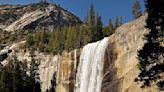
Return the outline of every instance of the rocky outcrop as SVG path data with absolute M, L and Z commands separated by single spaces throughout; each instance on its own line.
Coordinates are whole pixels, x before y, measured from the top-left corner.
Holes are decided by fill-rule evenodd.
M 6 59 L 7 57 L 7 53 L 0 53 L 0 61 L 2 61 Z
M 138 19 L 131 22 L 123 25 L 116 30 L 116 33 L 109 37 L 109 45 L 106 52 L 106 60 L 104 66 L 104 76 L 102 84 L 102 92 L 160 92 L 154 87 L 142 89 L 140 88 L 140 84 L 138 84 L 135 82 L 134 81 L 137 76 L 139 73 L 138 67 L 137 66 L 138 62 L 137 55 L 137 51 L 142 48 L 144 44 L 144 39 L 143 41 L 144 34 L 148 32 L 148 31 L 145 27 L 146 14 Z
M 76 24 L 81 23 L 81 20 L 70 12 L 57 5 L 44 2 L 40 2 L 42 3 L 37 3 L 26 5 L 0 5 L 0 28 L 1 28 L 7 31 L 22 30 L 34 30 L 41 29 L 53 31 L 56 27 L 61 26 L 72 26 Z
M 55 55 L 40 53 L 36 51 L 34 53 L 35 57 L 33 57 L 39 61 L 40 61 L 39 71 L 38 71 L 40 75 L 41 84 L 41 88 L 42 92 L 46 92 L 46 90 L 48 90 L 53 87 L 56 88 L 57 91 L 55 92 L 73 92 L 75 82 L 76 72 L 77 67 L 79 60 L 79 58 L 81 51 L 80 49 L 76 49 L 68 53 L 69 52 L 64 52 L 60 55 Z M 23 45 L 24 43 L 24 41 L 17 43 L 13 43 L 12 45 L 8 45 L 7 47 L 0 51 L 3 52 L 7 52 L 5 53 L 7 57 L 4 59 L 3 59 L 1 63 L 4 65 L 6 65 L 8 62 L 8 58 L 13 56 L 13 55 L 17 57 L 19 61 L 26 61 L 30 62 L 31 60 L 31 56 L 29 51 L 27 50 L 20 49 L 19 47 Z
M 8 54 L 13 50 L 6 49 L 6 48 L 2 50 L 0 50 L 0 62 L 5 60 L 8 56 Z
M 101 89 L 101 92 L 159 92 L 156 88 L 156 87 L 147 88 L 143 89 L 140 88 L 140 84 L 137 84 L 134 80 L 137 76 L 139 73 L 138 67 L 137 66 L 138 62 L 137 55 L 137 51 L 143 47 L 144 43 L 143 37 L 148 31 L 145 27 L 145 21 L 147 16 L 145 15 L 138 19 L 131 22 L 125 24 L 118 28 L 115 33 L 111 36 L 104 39 L 108 39 L 102 44 L 101 42 L 103 41 L 100 41 L 86 45 L 84 48 L 80 59 L 79 58 L 82 50 L 75 50 L 71 52 L 64 52 L 60 55 L 49 55 L 37 52 L 33 53 L 37 56 L 35 58 L 39 59 L 41 63 L 40 64 L 39 70 L 41 81 L 42 92 L 44 92 L 52 86 L 56 88 L 56 92 L 81 92 L 84 90 L 90 90 L 87 92 L 91 92 L 89 91 L 97 89 L 93 87 L 95 83 L 101 86 L 95 91 L 93 92 L 99 92 Z M 30 55 L 28 50 L 23 50 L 19 49 L 19 45 L 23 44 L 25 42 L 20 42 L 19 44 L 17 43 L 12 45 L 5 48 L 4 49 L 12 50 L 12 52 L 8 54 L 9 56 L 13 54 L 17 56 L 21 61 L 26 60 L 30 61 Z M 6 64 L 6 60 L 5 60 L 1 63 Z M 75 87 L 75 79 L 77 84 Z M 95 77 L 97 80 L 96 82 L 94 79 Z M 90 86 L 86 86 L 85 84 L 89 85 Z M 84 85 L 80 87 L 79 85 Z M 92 52 L 90 53 L 87 52 Z M 101 58 L 99 57 L 102 56 Z M 98 66 L 96 67 L 93 66 Z M 78 66 L 78 71 L 77 69 Z M 84 83 L 82 84 L 79 83 Z M 90 87 L 92 86 L 93 88 Z M 80 64 L 79 61 L 80 60 Z
M 33 22 L 34 22 L 40 18 L 41 18 L 46 14 L 42 11 L 34 11 L 36 12 L 27 13 L 23 15 L 20 19 L 14 22 L 6 28 L 3 30 L 9 31 L 11 31 L 18 30 L 26 28 L 24 27 L 32 23 Z
M 146 13 L 145 15 L 136 20 L 133 21 L 129 23 L 125 24 L 118 28 L 114 34 L 108 38 L 104 38 L 108 40 L 106 41 L 102 40 L 97 42 L 86 45 L 83 49 L 82 54 L 80 57 L 80 63 L 79 63 L 77 75 L 75 88 L 75 92 L 159 92 L 159 90 L 157 90 L 155 86 L 153 86 L 149 88 L 143 88 L 145 89 L 140 88 L 141 84 L 140 83 L 138 84 L 134 81 L 137 76 L 138 76 L 139 72 L 139 70 L 137 66 L 138 62 L 139 62 L 137 58 L 137 51 L 143 47 L 144 43 L 143 37 L 148 31 L 145 27 L 145 21 L 147 17 Z M 103 65 L 103 69 L 102 71 L 102 67 Z M 100 90 L 99 86 L 101 86 Z M 98 55 L 96 54 L 99 53 Z

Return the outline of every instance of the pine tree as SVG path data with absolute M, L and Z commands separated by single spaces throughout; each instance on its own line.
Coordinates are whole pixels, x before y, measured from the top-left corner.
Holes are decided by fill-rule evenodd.
M 113 34 L 115 29 L 114 30 L 114 26 L 111 19 L 110 18 L 108 26 L 109 30 L 108 36 L 109 35 Z
M 12 74 L 13 80 L 12 86 L 13 84 L 13 92 L 22 92 L 23 90 L 23 85 L 22 87 L 23 81 L 23 77 L 25 76 L 22 76 L 22 71 L 23 73 L 22 68 L 20 61 L 19 61 L 15 58 L 14 57 L 13 66 L 14 66 L 12 72 L 13 70 Z
M 120 16 L 119 22 L 119 26 L 121 26 L 123 23 L 122 16 Z
M 68 27 L 67 32 L 65 43 L 65 46 L 64 46 L 67 51 L 68 51 L 72 48 L 70 48 L 71 46 L 72 34 L 71 36 L 72 32 L 71 34 L 71 28 L 69 28 Z
M 95 29 L 96 23 L 96 19 L 95 14 L 94 5 L 92 4 L 90 5 L 89 16 L 89 22 L 88 27 L 89 25 L 89 31 L 88 29 L 89 33 L 89 34 L 91 41 L 91 42 L 95 41 L 95 37 L 94 33 L 96 32 L 94 32 L 96 28 Z
M 28 35 L 26 41 L 26 47 L 29 48 L 33 45 L 35 44 L 33 43 L 35 43 L 32 35 Z
M 118 26 L 119 28 L 119 17 L 117 16 L 115 20 L 115 30 Z
M 99 40 L 103 38 L 103 24 L 101 18 L 102 17 L 97 14 L 96 19 L 96 29 L 94 31 L 94 41 L 95 41 Z
M 132 12 L 134 19 L 136 19 L 142 15 L 142 13 L 140 3 L 138 0 L 135 0 L 135 1 L 132 8 Z
M 87 24 L 89 23 L 89 16 L 88 11 L 86 17 L 85 15 L 84 23 Z
M 80 44 L 80 25 L 76 25 L 74 29 L 74 33 L 75 35 L 74 39 L 75 43 L 75 48 L 74 49 L 80 48 L 81 47 Z
M 147 10 L 148 14 L 148 17 L 146 21 L 147 24 L 146 27 L 147 28 L 150 30 L 148 34 L 145 35 L 145 37 L 146 43 L 145 43 L 143 48 L 142 49 L 138 51 L 138 58 L 140 62 L 139 63 L 140 74 L 139 75 L 137 79 L 136 77 L 136 81 L 140 81 L 143 83 L 142 87 L 148 87 L 155 84 L 159 87 L 160 90 L 164 90 L 164 54 L 164 48 L 162 45 L 164 41 L 163 42 L 164 37 L 163 32 L 164 34 L 164 1 L 162 0 L 145 0 Z
M 90 14 L 89 18 L 90 22 L 90 26 L 93 27 L 95 24 L 95 16 L 94 5 L 92 4 L 90 5 L 89 16 Z
M 79 37 L 80 41 L 80 46 L 83 46 L 89 42 L 93 41 L 92 40 L 90 36 L 90 30 L 88 26 L 89 25 L 84 24 L 80 26 L 80 39 Z
M 12 79 L 13 81 L 12 72 L 11 72 L 13 69 L 13 63 L 12 62 L 8 62 L 10 63 L 1 69 L 3 70 L 0 71 L 0 92 L 12 92 L 13 90 L 13 86 L 12 83 L 13 85 Z
M 35 59 L 34 58 L 35 54 L 34 56 L 33 52 L 31 52 L 31 56 L 32 58 L 30 63 L 29 72 L 29 76 L 30 74 L 29 79 L 29 84 L 30 92 L 41 92 L 40 85 L 40 80 L 38 71 L 39 69 L 39 61 Z
M 104 28 L 103 33 L 104 38 L 105 37 L 109 36 L 113 34 L 115 29 L 113 24 L 112 19 L 109 19 L 108 26 Z
M 7 65 L 3 66 L 2 70 L 0 72 L 0 92 L 41 92 L 40 88 L 40 84 L 39 79 L 37 76 L 40 76 L 36 73 L 39 71 L 36 71 L 38 68 L 39 67 L 33 64 L 29 64 L 33 66 L 29 66 L 31 67 L 35 67 L 35 69 L 29 68 L 27 67 L 27 63 L 23 63 L 27 61 L 23 61 L 23 62 L 18 60 L 14 55 L 12 58 L 9 58 L 9 63 Z M 30 74 L 30 75 L 27 73 L 28 71 Z M 34 89 L 35 87 L 35 91 Z
M 122 25 L 122 17 L 117 16 L 115 20 L 115 24 L 114 29 L 116 29 L 120 26 Z

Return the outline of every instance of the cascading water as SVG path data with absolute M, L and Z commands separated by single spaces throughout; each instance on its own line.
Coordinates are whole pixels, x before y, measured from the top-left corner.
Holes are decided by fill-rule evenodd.
M 103 40 L 93 43 L 91 43 L 85 46 L 83 49 L 82 53 L 80 57 L 80 62 L 78 68 L 77 76 L 76 77 L 75 92 L 101 92 L 101 87 L 103 76 L 103 70 L 105 54 L 106 49 L 108 45 L 108 38 L 104 38 Z

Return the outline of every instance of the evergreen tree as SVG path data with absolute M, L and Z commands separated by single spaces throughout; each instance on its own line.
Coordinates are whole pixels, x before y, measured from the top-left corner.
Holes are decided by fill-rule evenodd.
M 97 14 L 96 19 L 96 30 L 95 28 L 93 35 L 94 33 L 94 40 L 92 41 L 96 41 L 99 40 L 103 38 L 103 24 L 101 18 L 102 17 Z
M 140 62 L 139 63 L 140 74 L 139 75 L 137 79 L 136 77 L 136 81 L 140 81 L 143 82 L 142 88 L 143 87 L 148 87 L 155 84 L 159 87 L 160 90 L 164 90 L 164 77 L 163 79 L 164 73 L 164 48 L 162 45 L 164 41 L 163 42 L 164 37 L 163 32 L 164 34 L 164 1 L 162 0 L 145 0 L 147 10 L 148 14 L 148 17 L 146 21 L 147 24 L 146 27 L 147 28 L 150 30 L 148 34 L 145 37 L 146 43 L 145 43 L 143 48 L 139 51 L 138 52 L 138 58 Z
M 90 37 L 92 43 L 92 40 L 93 42 L 95 38 L 94 33 L 96 32 L 94 32 L 96 28 L 95 29 L 96 24 L 95 26 L 96 22 L 95 24 L 96 20 L 95 16 L 94 5 L 92 4 L 90 5 L 89 16 L 89 22 L 88 27 L 89 25 L 89 31 L 88 29 Z
M 95 16 L 94 5 L 92 4 L 90 5 L 89 16 L 90 14 L 89 18 L 90 22 L 90 26 L 93 27 L 95 24 Z
M 118 15 L 115 20 L 114 29 L 115 30 L 122 25 L 122 16 L 119 17 Z
M 90 30 L 88 26 L 89 25 L 84 24 L 80 26 L 80 39 L 79 37 L 80 41 L 80 46 L 83 46 L 89 42 L 93 41 L 92 40 L 90 36 Z
M 27 36 L 26 43 L 26 47 L 29 48 L 31 47 L 29 46 L 31 46 L 35 43 L 33 39 L 33 37 L 34 36 L 31 35 Z
M 62 32 L 63 31 L 59 30 L 55 32 L 54 33 L 54 40 L 52 40 L 53 42 L 53 53 L 56 54 L 60 54 L 63 50 L 64 49 L 62 37 L 64 36 L 62 36 Z
M 32 69 L 27 67 L 27 63 L 24 63 L 20 61 L 14 56 L 15 57 L 9 58 L 9 63 L 7 65 L 3 66 L 3 67 L 0 72 L 0 92 L 41 92 L 40 87 L 39 77 L 38 79 L 36 76 L 40 76 L 36 73 L 38 71 L 35 71 L 36 67 L 38 68 L 38 66 L 33 65 L 29 67 L 35 67 L 35 69 L 33 69 L 30 71 L 28 70 Z M 27 73 L 29 72 L 30 74 Z M 35 87 L 35 91 L 34 89 Z
M 113 24 L 112 19 L 109 19 L 108 26 L 104 28 L 103 35 L 105 37 L 109 36 L 113 34 L 115 29 Z
M 114 30 L 114 26 L 111 19 L 109 21 L 108 27 L 109 25 L 109 31 L 108 35 L 109 35 L 113 34 L 115 29 Z
M 0 92 L 12 92 L 13 90 L 13 85 L 12 81 L 13 79 L 12 74 L 11 70 L 12 72 L 13 66 L 12 62 L 8 62 L 10 63 L 1 69 L 3 70 L 0 71 Z
M 120 18 L 117 16 L 115 20 L 115 29 L 119 27 L 120 25 Z
M 121 26 L 123 23 L 122 16 L 120 16 L 119 22 L 119 26 Z
M 12 77 L 13 81 L 12 79 L 13 83 L 12 84 L 13 86 L 13 92 L 22 92 L 23 90 L 23 84 L 22 86 L 24 79 L 23 81 L 24 76 L 22 76 L 23 71 L 22 70 L 22 66 L 20 62 L 21 61 L 18 61 L 15 57 L 13 62 L 12 60 L 13 64 L 13 70 L 10 71 L 13 71 L 12 74 L 13 79 Z
M 35 59 L 34 58 L 35 54 L 34 56 L 33 52 L 31 52 L 31 56 L 32 58 L 30 63 L 29 72 L 29 80 L 28 78 L 29 83 L 28 86 L 29 84 L 29 89 L 27 89 L 31 92 L 41 92 L 40 85 L 40 80 L 38 71 L 39 69 L 39 61 Z
M 71 27 L 67 30 L 67 34 L 65 44 L 65 48 L 68 52 L 69 51 L 73 48 L 73 36 L 74 36 L 72 28 Z
M 135 1 L 132 8 L 132 12 L 134 19 L 136 19 L 141 16 L 142 16 L 142 13 L 140 3 L 138 0 L 135 0 Z
M 80 45 L 80 25 L 76 25 L 74 29 L 74 33 L 75 35 L 74 39 L 75 43 L 75 49 L 82 47 Z M 74 48 L 73 47 L 73 49 L 74 49 Z
M 87 11 L 87 16 L 85 16 L 84 23 L 87 24 L 89 23 L 89 15 Z

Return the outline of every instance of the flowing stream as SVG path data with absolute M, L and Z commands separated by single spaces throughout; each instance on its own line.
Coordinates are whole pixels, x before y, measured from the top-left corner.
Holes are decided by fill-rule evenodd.
M 80 55 L 80 60 L 77 73 L 76 77 L 75 92 L 101 92 L 101 87 L 103 76 L 103 70 L 105 54 L 106 49 L 108 45 L 108 38 L 104 38 L 103 40 L 93 43 L 87 44 L 83 49 L 81 56 Z

